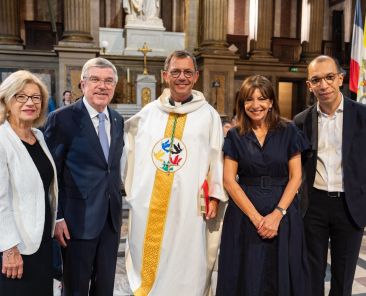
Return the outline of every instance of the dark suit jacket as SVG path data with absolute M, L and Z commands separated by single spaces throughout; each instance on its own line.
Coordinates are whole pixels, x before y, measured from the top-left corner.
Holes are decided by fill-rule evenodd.
M 342 136 L 342 154 L 343 178 L 346 201 L 349 211 L 355 223 L 360 227 L 365 227 L 366 223 L 366 158 L 365 154 L 366 148 L 366 106 L 344 97 L 343 129 Z M 302 130 L 310 143 L 311 149 L 302 153 L 303 169 L 303 182 L 301 190 L 303 214 L 306 210 L 308 205 L 308 195 L 311 194 L 315 178 L 318 144 L 318 116 L 315 104 L 294 117 L 294 123 Z
M 45 128 L 45 138 L 56 164 L 59 183 L 59 198 L 58 219 L 64 218 L 73 239 L 92 239 L 98 236 L 104 226 L 109 210 L 115 231 L 120 231 L 122 202 L 120 162 L 123 146 L 123 119 L 117 112 L 109 108 L 111 127 L 111 140 L 108 164 L 105 159 L 99 139 L 83 101 L 79 100 L 75 103 L 57 110 L 49 115 Z

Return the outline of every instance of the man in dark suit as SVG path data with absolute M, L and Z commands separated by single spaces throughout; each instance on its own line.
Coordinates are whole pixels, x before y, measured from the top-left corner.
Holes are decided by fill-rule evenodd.
M 305 179 L 302 187 L 303 209 L 305 213 L 304 221 L 312 279 L 312 296 L 324 295 L 324 280 L 327 261 L 328 243 L 330 239 L 331 257 L 331 284 L 330 295 L 352 295 L 352 285 L 364 228 L 366 224 L 366 159 L 363 155 L 366 150 L 366 107 L 343 96 L 340 91 L 343 81 L 343 72 L 335 60 L 328 56 L 319 56 L 309 64 L 307 86 L 317 99 L 317 103 L 296 116 L 294 120 L 297 126 L 302 129 L 311 144 L 311 149 L 303 154 L 304 170 Z
M 53 112 L 49 117 L 45 129 L 45 138 L 53 156 L 57 167 L 59 183 L 59 199 L 58 218 L 55 229 L 55 237 L 63 247 L 64 295 L 88 295 L 112 296 L 121 222 L 121 210 L 122 206 L 120 164 L 123 146 L 123 119 L 117 112 L 107 107 L 113 96 L 118 77 L 116 69 L 108 60 L 101 58 L 95 58 L 86 62 L 81 72 L 81 86 L 84 96 L 82 100 Z

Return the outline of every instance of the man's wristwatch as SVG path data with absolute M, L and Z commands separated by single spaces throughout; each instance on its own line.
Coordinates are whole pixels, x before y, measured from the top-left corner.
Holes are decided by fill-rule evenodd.
M 284 209 L 278 206 L 275 207 L 277 208 L 274 208 L 281 212 L 281 213 L 284 217 L 287 213 L 288 212 Z

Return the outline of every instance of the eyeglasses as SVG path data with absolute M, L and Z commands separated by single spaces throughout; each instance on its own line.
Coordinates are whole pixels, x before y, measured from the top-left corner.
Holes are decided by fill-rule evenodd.
M 30 96 L 23 94 L 17 94 L 14 96 L 17 102 L 22 103 L 26 103 L 30 98 L 34 104 L 38 104 L 42 102 L 42 96 L 40 95 L 36 95 Z
M 314 77 L 309 80 L 308 80 L 312 86 L 318 86 L 320 85 L 322 80 L 324 79 L 327 84 L 333 84 L 334 80 L 338 77 L 336 76 L 342 73 L 337 72 L 339 73 L 330 73 L 325 76 L 321 77 Z
M 101 79 L 97 77 L 93 76 L 89 77 L 84 77 L 84 79 L 86 79 L 93 84 L 97 85 L 98 84 L 99 86 L 99 83 L 103 82 L 105 86 L 110 87 L 114 86 L 114 83 L 115 85 L 114 79 L 110 78 L 105 79 Z
M 181 74 L 183 71 L 183 75 L 187 78 L 192 78 L 195 73 L 193 70 L 185 69 L 186 70 L 174 69 L 169 72 L 172 77 L 174 78 L 178 78 Z

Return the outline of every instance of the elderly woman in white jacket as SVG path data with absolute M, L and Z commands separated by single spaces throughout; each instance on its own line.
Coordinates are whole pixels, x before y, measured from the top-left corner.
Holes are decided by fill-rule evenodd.
M 46 296 L 53 295 L 52 262 L 52 241 L 57 205 L 57 198 L 58 192 L 55 165 L 40 130 L 33 128 L 42 124 L 46 115 L 48 99 L 48 91 L 44 84 L 34 75 L 27 71 L 16 71 L 9 76 L 0 84 L 0 260 L 0 296 L 7 296 L 29 295 Z

